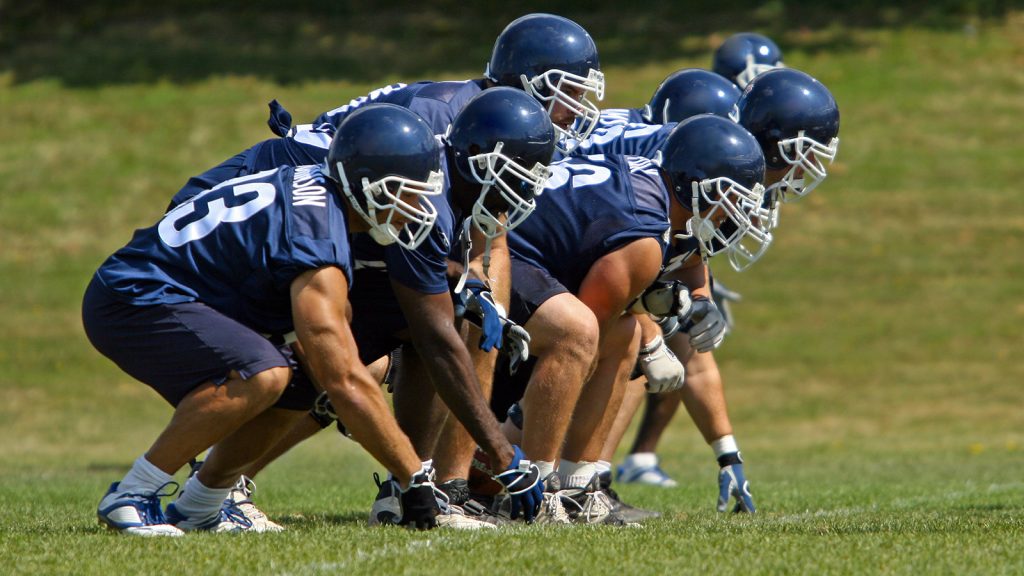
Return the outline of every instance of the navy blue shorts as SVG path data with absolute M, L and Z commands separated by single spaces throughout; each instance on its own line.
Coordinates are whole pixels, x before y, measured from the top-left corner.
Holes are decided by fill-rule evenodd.
M 351 327 L 358 348 L 361 361 L 367 365 L 388 354 L 409 340 L 395 336 L 408 330 L 408 323 L 393 291 L 389 275 L 381 270 L 362 269 L 355 272 L 349 298 L 353 311 Z
M 518 324 L 523 326 L 543 303 L 555 296 L 569 291 L 566 287 L 553 277 L 545 270 L 513 258 L 511 262 L 511 291 L 509 317 Z
M 94 278 L 84 295 L 82 318 L 86 334 L 94 347 L 131 376 L 150 386 L 174 407 L 189 393 L 209 380 L 219 385 L 227 380 L 230 371 L 236 370 L 244 379 L 271 368 L 290 366 L 290 362 L 278 345 L 243 325 L 200 303 L 136 306 L 118 300 Z

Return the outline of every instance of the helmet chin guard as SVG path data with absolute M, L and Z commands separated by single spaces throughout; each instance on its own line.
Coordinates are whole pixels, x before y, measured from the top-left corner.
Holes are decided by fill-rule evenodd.
M 735 246 L 743 243 L 745 239 L 766 249 L 770 240 L 766 243 L 759 227 L 751 221 L 751 212 L 763 202 L 764 187 L 759 183 L 748 189 L 726 177 L 720 177 L 691 182 L 692 206 L 705 208 L 699 212 L 695 212 L 686 224 L 687 233 L 675 236 L 682 239 L 695 238 L 698 242 L 702 255 L 705 259 L 722 252 L 729 251 Z
M 440 195 L 443 190 L 443 174 L 439 171 L 432 171 L 425 182 L 394 176 L 388 176 L 373 182 L 364 177 L 361 183 L 362 199 L 357 196 L 358 192 L 352 190 L 345 173 L 344 166 L 340 162 L 336 166 L 343 192 L 350 201 L 353 208 L 370 226 L 369 234 L 378 244 L 385 245 L 396 243 L 409 250 L 415 250 L 429 234 L 437 218 L 437 210 L 426 197 Z

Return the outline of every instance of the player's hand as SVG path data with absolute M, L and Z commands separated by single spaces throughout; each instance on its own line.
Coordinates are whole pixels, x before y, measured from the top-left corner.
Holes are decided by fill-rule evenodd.
M 725 336 L 726 323 L 721 313 L 712 301 L 705 297 L 699 297 L 693 300 L 692 307 L 689 313 L 682 318 L 682 330 L 689 334 L 691 346 L 699 352 L 708 352 L 717 348 L 722 342 Z
M 681 388 L 685 381 L 685 369 L 674 354 L 666 345 L 662 337 L 658 336 L 653 341 L 641 348 L 638 360 L 640 370 L 646 378 L 646 388 L 648 392 L 653 393 L 667 392 Z
M 402 514 L 398 524 L 410 528 L 421 530 L 433 529 L 437 526 L 436 516 L 440 513 L 435 496 L 435 487 L 426 469 L 422 469 L 413 476 L 408 487 L 400 493 L 400 502 Z
M 511 518 L 516 519 L 522 513 L 527 523 L 532 523 L 543 501 L 543 487 L 540 481 L 540 472 L 537 466 L 526 460 L 524 454 L 518 446 L 513 445 L 514 453 L 513 459 L 506 470 L 493 477 L 504 485 L 511 499 Z
M 726 512 L 731 498 L 735 497 L 736 503 L 731 512 L 737 513 L 741 512 L 752 513 L 757 511 L 750 491 L 749 484 L 745 476 L 742 462 L 738 462 L 721 467 L 718 478 L 719 492 L 717 507 L 718 512 Z
M 508 356 L 509 362 L 510 373 L 515 374 L 521 364 L 529 359 L 529 346 L 531 339 L 528 331 L 511 320 L 506 318 L 503 330 L 504 339 L 503 350 Z
M 493 296 L 485 283 L 478 279 L 468 279 L 461 296 L 465 304 L 465 318 L 480 327 L 482 333 L 479 343 L 479 349 L 486 351 L 501 347 L 503 335 L 503 324 L 506 315 L 499 305 L 494 301 Z
M 727 335 L 731 333 L 734 327 L 734 317 L 731 311 L 731 302 L 737 302 L 741 301 L 742 297 L 740 293 L 730 290 L 716 279 L 712 286 L 712 297 L 716 305 L 722 313 L 726 325 L 725 334 Z
M 689 290 L 685 285 L 677 281 L 659 281 L 655 282 L 644 291 L 631 306 L 631 311 L 635 313 L 648 313 L 659 318 L 670 316 L 682 316 L 689 313 L 692 302 Z

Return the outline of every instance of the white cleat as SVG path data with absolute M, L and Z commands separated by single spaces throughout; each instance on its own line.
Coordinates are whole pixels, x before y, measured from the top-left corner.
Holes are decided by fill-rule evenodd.
M 164 536 L 183 536 L 183 531 L 168 523 L 161 509 L 160 497 L 173 495 L 179 485 L 172 482 L 165 484 L 153 492 L 146 494 L 137 494 L 119 490 L 119 481 L 111 485 L 99 504 L 97 511 L 98 521 L 109 528 L 123 533 L 145 537 Z M 160 490 L 171 485 L 171 492 L 161 494 Z
M 242 476 L 236 485 L 232 488 L 224 507 L 233 506 L 249 521 L 251 525 L 248 531 L 255 532 L 283 532 L 285 528 L 269 519 L 266 514 L 257 507 L 252 500 L 252 496 L 255 490 L 255 483 L 248 477 Z
M 165 514 L 167 522 L 186 532 L 195 531 L 206 531 L 216 533 L 230 533 L 247 531 L 251 529 L 251 523 L 235 506 L 226 504 L 211 516 L 200 518 L 190 518 L 178 512 L 174 502 L 167 506 Z
M 397 525 L 402 515 L 400 497 L 400 486 L 395 480 L 388 478 L 382 482 L 378 474 L 374 473 L 373 477 L 378 487 L 378 494 L 372 506 L 368 521 L 368 526 L 387 525 Z

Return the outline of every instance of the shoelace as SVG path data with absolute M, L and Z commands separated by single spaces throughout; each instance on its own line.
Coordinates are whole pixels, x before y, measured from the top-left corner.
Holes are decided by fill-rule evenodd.
M 589 524 L 593 518 L 599 520 L 607 517 L 611 510 L 611 505 L 607 495 L 599 491 L 587 492 L 585 499 L 581 507 L 581 513 Z
M 246 529 L 252 528 L 252 523 L 240 508 L 238 504 L 233 501 L 228 502 L 226 501 L 222 507 L 219 521 L 227 521 L 242 526 Z
M 147 494 L 137 493 L 125 493 L 126 497 L 142 499 L 142 506 L 138 508 L 142 517 L 142 521 L 149 525 L 166 523 L 166 519 L 164 515 L 160 498 L 172 496 L 179 490 L 180 486 L 176 481 L 168 481 L 157 488 L 152 492 Z M 170 487 L 167 492 L 163 492 L 164 489 Z

